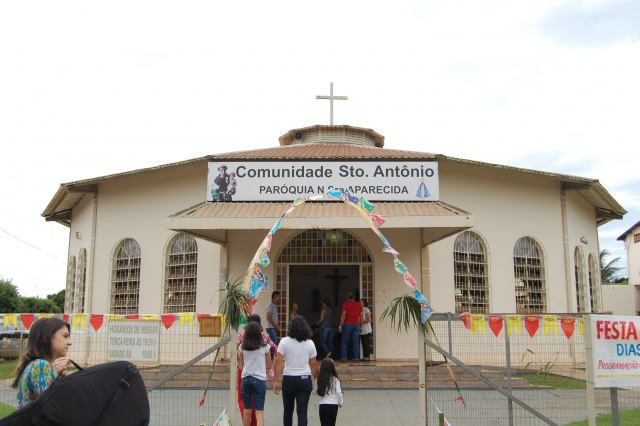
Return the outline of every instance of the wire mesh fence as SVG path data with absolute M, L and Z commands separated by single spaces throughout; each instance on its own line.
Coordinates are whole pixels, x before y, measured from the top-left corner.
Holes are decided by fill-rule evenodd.
M 118 315 L 84 314 L 57 315 L 70 323 L 72 344 L 68 356 L 82 367 L 123 359 L 136 365 L 148 389 L 153 388 L 148 394 L 151 412 L 151 425 L 213 425 L 222 411 L 228 407 L 230 399 L 229 372 L 230 368 L 229 361 L 230 348 L 219 332 L 211 333 L 203 323 L 202 318 L 217 319 L 206 314 L 186 313 L 156 315 Z M 33 321 L 45 315 L 22 314 L 0 315 L 0 330 L 28 331 Z M 17 406 L 16 391 L 9 386 L 10 379 L 0 380 L 0 403 L 12 406 Z M 210 349 L 216 346 L 220 347 L 213 372 L 212 367 L 217 352 Z M 211 377 L 206 397 L 201 404 L 210 373 Z M 13 361 L 5 361 L 8 366 Z M 170 380 L 162 380 L 171 375 Z
M 483 377 L 532 408 L 542 415 L 536 415 L 510 400 L 486 382 L 450 360 L 448 366 L 439 351 L 427 345 L 425 353 L 426 371 L 426 402 L 428 424 L 438 424 L 438 410 L 445 413 L 447 420 L 456 426 L 511 425 L 543 425 L 550 424 L 545 418 L 558 425 L 587 419 L 587 403 L 584 331 L 581 314 L 515 315 L 462 315 L 450 314 L 435 314 L 431 317 L 434 333 L 429 333 L 428 339 Z M 623 410 L 640 406 L 640 388 L 618 390 L 619 409 Z M 610 389 L 596 389 L 596 410 L 598 414 L 611 414 Z

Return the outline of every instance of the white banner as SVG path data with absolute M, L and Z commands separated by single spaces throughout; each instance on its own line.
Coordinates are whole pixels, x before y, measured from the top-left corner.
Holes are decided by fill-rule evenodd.
M 107 361 L 118 361 L 123 360 L 138 364 L 143 364 L 158 365 L 159 361 L 159 345 L 160 321 L 140 320 L 110 320 L 108 326 Z
M 593 359 L 594 383 L 595 387 L 640 387 L 640 340 L 638 334 L 640 330 L 640 317 L 634 317 L 599 315 L 591 315 L 591 333 L 593 349 Z
M 398 162 L 368 161 L 352 162 L 291 162 L 226 162 L 222 163 L 210 162 L 208 170 L 207 201 L 292 201 L 298 198 L 325 193 L 329 191 L 342 191 L 347 190 L 355 197 L 363 197 L 369 201 L 439 201 L 438 162 Z

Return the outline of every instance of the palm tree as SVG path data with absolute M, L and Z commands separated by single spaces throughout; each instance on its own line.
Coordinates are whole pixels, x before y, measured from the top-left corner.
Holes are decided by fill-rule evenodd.
M 607 249 L 601 250 L 599 255 L 600 259 L 601 273 L 601 277 L 602 283 L 613 283 L 619 274 L 624 268 L 615 265 L 621 260 L 620 256 L 607 263 L 606 262 L 605 258 L 611 256 Z

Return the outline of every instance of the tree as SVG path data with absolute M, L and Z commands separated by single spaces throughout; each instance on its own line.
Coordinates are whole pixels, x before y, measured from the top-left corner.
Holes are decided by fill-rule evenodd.
M 53 301 L 58 308 L 60 312 L 64 312 L 65 293 L 64 289 L 56 293 L 48 295 L 47 294 L 47 299 L 49 299 Z
M 21 298 L 19 294 L 17 286 L 13 284 L 12 279 L 5 279 L 0 276 L 0 313 L 18 313 L 22 306 L 21 302 Z
M 58 307 L 54 301 L 50 299 L 43 299 L 36 297 L 22 297 L 23 306 L 20 312 L 23 313 L 60 313 L 62 312 Z
M 611 283 L 615 281 L 619 274 L 624 268 L 615 265 L 621 260 L 620 256 L 607 263 L 606 262 L 605 258 L 611 256 L 607 249 L 600 250 L 600 257 L 601 275 L 602 283 Z

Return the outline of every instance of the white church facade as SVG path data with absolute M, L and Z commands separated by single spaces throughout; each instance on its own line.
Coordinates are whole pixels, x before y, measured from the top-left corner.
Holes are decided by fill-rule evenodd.
M 399 254 L 433 309 L 439 312 L 522 313 L 600 312 L 602 308 L 597 227 L 627 213 L 597 180 L 466 160 L 443 155 L 384 148 L 384 137 L 370 129 L 328 124 L 291 130 L 279 138 L 280 146 L 208 156 L 150 168 L 62 184 L 43 213 L 44 218 L 70 227 L 65 313 L 157 314 L 175 312 L 217 313 L 223 280 L 243 277 L 264 237 L 297 198 L 348 187 L 354 196 L 368 200 L 385 223 L 378 229 Z M 373 311 L 373 355 L 378 359 L 412 359 L 418 356 L 414 337 L 397 334 L 388 321 L 380 321 L 380 314 L 393 298 L 409 292 L 379 237 L 357 211 L 340 202 L 322 199 L 305 203 L 289 213 L 273 236 L 268 265 L 262 269 L 269 281 L 253 310 L 263 316 L 272 291 L 281 290 L 281 326 L 287 322 L 291 303 L 296 302 L 300 312 L 311 325 L 318 319 L 321 301 L 327 297 L 339 310 L 349 290 L 367 299 Z M 218 174 L 227 174 L 225 183 L 215 183 Z

